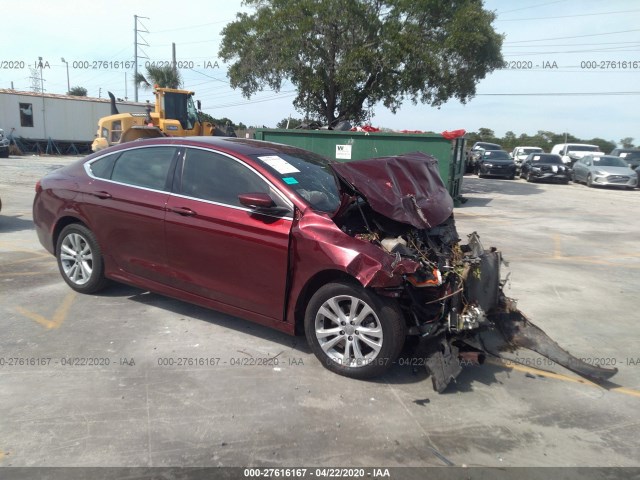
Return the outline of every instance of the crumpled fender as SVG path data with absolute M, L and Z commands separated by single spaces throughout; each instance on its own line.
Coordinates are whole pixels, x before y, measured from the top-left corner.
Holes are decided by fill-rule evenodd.
M 406 259 L 402 259 L 386 252 L 381 248 L 368 242 L 352 237 L 341 231 L 328 216 L 307 210 L 295 221 L 291 229 L 293 260 L 292 264 L 294 283 L 304 283 L 321 270 L 338 268 L 357 279 L 364 287 L 388 287 L 397 286 L 402 283 L 404 274 L 414 273 L 419 267 L 419 263 Z

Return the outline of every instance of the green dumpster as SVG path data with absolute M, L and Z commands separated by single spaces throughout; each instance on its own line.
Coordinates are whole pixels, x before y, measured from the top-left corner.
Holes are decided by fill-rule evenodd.
M 419 151 L 432 155 L 438 160 L 440 174 L 450 194 L 458 204 L 460 200 L 460 191 L 465 168 L 464 159 L 464 138 L 459 138 L 452 141 L 435 134 L 390 133 L 382 132 L 347 132 L 331 130 L 297 130 L 275 129 L 257 129 L 254 134 L 255 139 L 285 144 L 306 149 L 338 161 L 351 161 L 384 156 L 390 156 Z

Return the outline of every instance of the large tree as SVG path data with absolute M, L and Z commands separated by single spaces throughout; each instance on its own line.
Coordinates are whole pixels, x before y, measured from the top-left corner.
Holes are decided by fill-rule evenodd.
M 484 9 L 480 0 L 246 0 L 243 4 L 254 7 L 254 14 L 240 13 L 235 21 L 225 26 L 219 56 L 230 64 L 228 74 L 232 88 L 240 88 L 246 98 L 267 87 L 279 92 L 285 80 L 291 82 L 298 90 L 293 104 L 300 111 L 333 124 L 339 120 L 362 121 L 366 116 L 366 106 L 381 102 L 394 113 L 406 99 L 438 106 L 454 97 L 464 103 L 474 95 L 477 82 L 504 63 L 501 54 L 502 38 L 491 25 L 496 15 Z

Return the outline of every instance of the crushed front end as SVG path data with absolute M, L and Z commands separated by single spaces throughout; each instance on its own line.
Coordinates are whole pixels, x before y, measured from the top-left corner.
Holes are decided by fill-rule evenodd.
M 385 283 L 379 274 L 368 286 L 381 295 L 397 299 L 406 319 L 409 338 L 420 339 L 416 354 L 423 358 L 435 390 L 441 393 L 461 372 L 463 363 L 482 363 L 486 355 L 500 356 L 503 351 L 528 348 L 589 379 L 604 380 L 615 374 L 618 370 L 600 368 L 581 361 L 564 350 L 524 316 L 516 307 L 516 302 L 504 295 L 500 269 L 503 262 L 501 253 L 494 248 L 484 249 L 476 232 L 469 235 L 466 243 L 461 243 L 454 221 L 452 203 L 437 172 L 435 159 L 420 153 L 334 166 L 346 192 L 346 201 L 334 221 L 343 232 L 354 238 L 376 246 L 393 259 L 389 266 L 411 263 L 415 267 L 402 274 L 401 280 L 391 273 Z

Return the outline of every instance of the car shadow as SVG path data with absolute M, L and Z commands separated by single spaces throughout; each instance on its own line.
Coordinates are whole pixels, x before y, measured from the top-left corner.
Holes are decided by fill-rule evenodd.
M 4 215 L 0 213 L 0 233 L 6 233 L 27 230 L 35 228 L 32 219 L 24 219 L 19 215 L 10 216 Z
M 203 321 L 243 333 L 249 333 L 257 337 L 280 344 L 284 347 L 293 349 L 308 354 L 312 353 L 303 336 L 292 336 L 271 328 L 237 317 L 225 314 L 221 312 L 196 305 L 138 288 L 123 284 L 113 283 L 110 287 L 95 295 L 102 297 L 119 298 L 125 297 L 132 301 L 146 305 L 156 307 L 183 316 Z
M 108 288 L 95 295 L 102 297 L 115 298 L 127 298 L 132 301 L 172 312 L 179 315 L 203 321 L 242 333 L 252 335 L 308 355 L 313 355 L 304 336 L 292 336 L 271 328 L 246 320 L 175 299 L 123 284 L 115 283 Z M 398 385 L 424 382 L 426 393 L 435 394 L 432 388 L 430 379 L 423 360 L 415 355 L 413 349 L 405 349 L 386 374 L 379 377 L 365 381 L 382 384 Z M 483 384 L 502 383 L 495 378 L 498 372 L 505 371 L 501 367 L 490 364 L 464 366 L 462 371 L 455 381 L 451 383 L 443 393 L 467 392 L 472 391 L 474 382 L 479 382 Z M 419 403 L 423 400 L 417 399 L 415 403 Z

